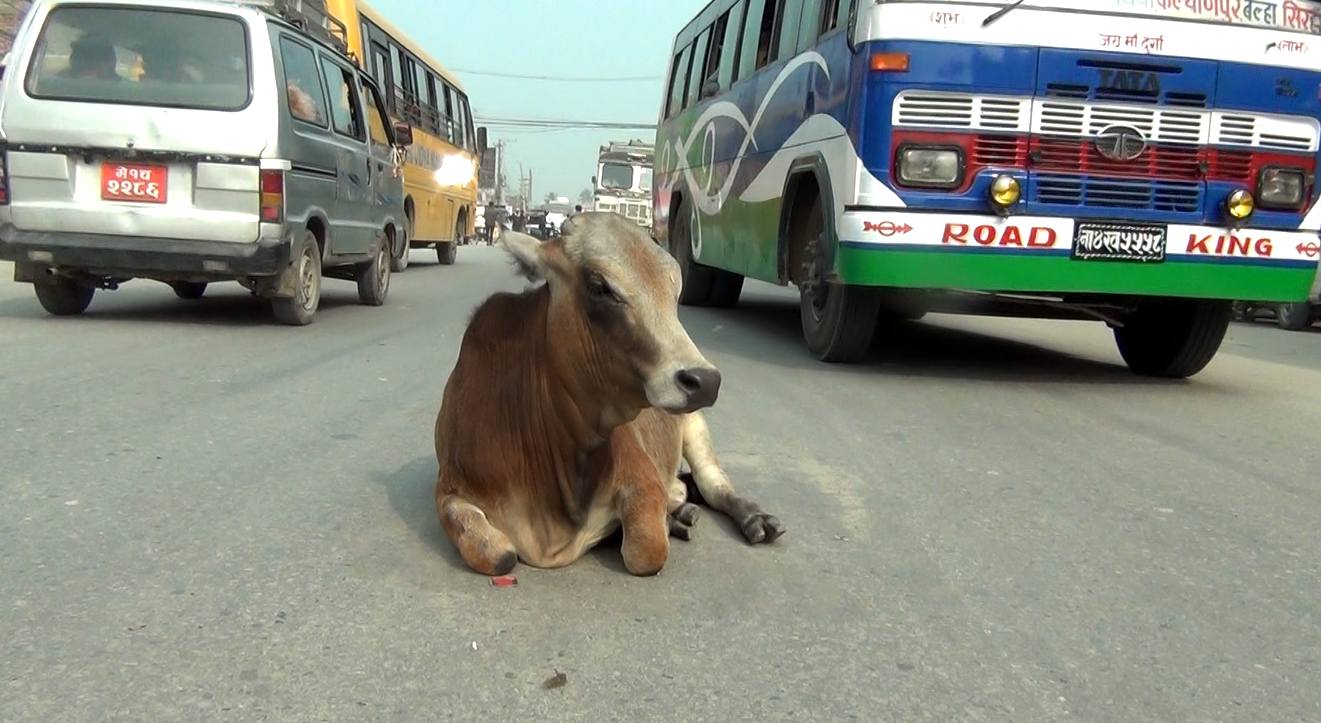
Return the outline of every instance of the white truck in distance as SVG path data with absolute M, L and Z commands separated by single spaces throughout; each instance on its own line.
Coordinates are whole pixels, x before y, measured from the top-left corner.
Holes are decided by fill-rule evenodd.
M 636 221 L 641 226 L 650 229 L 652 225 L 652 202 L 651 195 L 654 153 L 654 144 L 635 139 L 626 142 L 612 141 L 599 147 L 597 175 L 593 179 L 593 210 L 616 212 Z

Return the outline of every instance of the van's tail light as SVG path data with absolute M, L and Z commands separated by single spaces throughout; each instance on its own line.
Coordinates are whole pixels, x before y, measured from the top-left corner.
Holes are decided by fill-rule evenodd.
M 277 223 L 283 222 L 285 206 L 284 201 L 284 173 L 280 170 L 260 170 L 260 220 L 264 222 Z
M 0 205 L 7 205 L 10 199 L 9 194 L 7 166 L 7 152 L 0 150 Z

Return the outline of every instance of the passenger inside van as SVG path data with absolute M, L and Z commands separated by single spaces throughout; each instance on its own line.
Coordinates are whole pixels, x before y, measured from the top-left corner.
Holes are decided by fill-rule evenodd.
M 143 61 L 143 73 L 141 79 L 145 81 L 152 81 L 178 83 L 189 82 L 193 80 L 186 71 L 180 54 L 175 47 L 163 45 L 148 45 L 140 50 Z
M 60 76 L 90 80 L 107 80 L 120 78 L 116 71 L 118 61 L 114 46 L 108 41 L 98 36 L 84 35 L 70 44 L 69 66 Z

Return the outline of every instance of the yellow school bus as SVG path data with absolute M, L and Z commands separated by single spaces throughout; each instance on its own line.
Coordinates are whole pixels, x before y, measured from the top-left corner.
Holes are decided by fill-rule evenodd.
M 403 168 L 410 247 L 435 247 L 440 264 L 454 264 L 458 245 L 472 238 L 478 197 L 477 170 L 486 139 L 485 127 L 475 130 L 468 97 L 461 83 L 410 38 L 362 0 L 325 0 L 326 12 L 344 24 L 343 32 L 351 55 L 377 81 L 393 122 L 403 122 L 413 127 L 413 143 L 407 150 Z M 407 253 L 393 270 L 402 271 L 407 265 Z

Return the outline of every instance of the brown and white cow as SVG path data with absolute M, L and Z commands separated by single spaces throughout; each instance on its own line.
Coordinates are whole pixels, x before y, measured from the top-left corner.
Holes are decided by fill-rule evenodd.
M 670 535 L 686 540 L 697 513 L 678 469 L 686 459 L 697 491 L 707 504 L 735 519 L 749 543 L 769 543 L 785 533 L 782 523 L 753 502 L 737 494 L 715 456 L 707 424 L 699 410 L 715 403 L 722 377 L 695 345 L 678 319 L 679 266 L 634 222 L 614 213 L 582 213 L 565 222 L 562 236 L 545 243 L 523 233 L 504 232 L 501 241 L 527 279 L 543 283 L 519 293 L 494 293 L 472 315 L 444 393 L 435 428 L 435 448 L 440 468 L 434 495 L 442 527 L 469 567 L 486 575 L 507 574 L 519 560 L 540 568 L 567 566 L 622 526 L 624 566 L 635 575 L 657 574 L 667 561 Z

